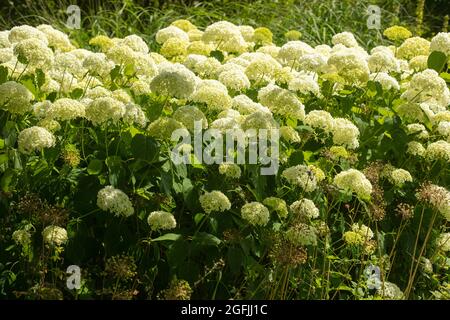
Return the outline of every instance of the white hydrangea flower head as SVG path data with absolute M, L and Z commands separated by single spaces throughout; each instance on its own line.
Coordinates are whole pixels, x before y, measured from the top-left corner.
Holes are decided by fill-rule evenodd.
M 148 122 L 148 120 L 144 112 L 139 105 L 136 104 L 132 102 L 130 102 L 125 105 L 126 110 L 123 117 L 123 121 L 128 124 L 131 125 L 135 124 L 142 128 L 144 128 Z
M 337 34 L 336 34 L 332 37 L 332 41 L 333 45 L 341 44 L 347 47 L 358 47 L 358 44 L 354 36 L 351 32 L 342 32 Z
M 59 246 L 65 243 L 68 239 L 68 237 L 66 229 L 62 228 L 62 227 L 50 225 L 45 228 L 42 232 L 43 239 L 46 244 Z
M 334 118 L 334 125 L 332 130 L 333 136 L 333 143 L 337 145 L 342 145 L 350 149 L 354 149 L 358 148 L 359 144 L 358 138 L 360 133 L 359 130 L 350 120 L 342 118 Z
M 368 66 L 370 71 L 374 73 L 383 72 L 389 73 L 390 72 L 400 72 L 400 65 L 399 61 L 395 58 L 394 54 L 389 50 L 380 50 L 370 55 L 368 59 Z
M 265 226 L 269 221 L 270 217 L 270 213 L 267 207 L 262 204 L 258 202 L 251 202 L 242 206 L 241 211 L 241 217 L 252 225 L 257 226 Z
M 172 213 L 171 213 L 164 211 L 154 211 L 149 214 L 147 221 L 153 231 L 160 230 L 168 230 L 176 228 L 176 220 Z
M 50 148 L 54 146 L 56 142 L 55 136 L 50 132 L 46 129 L 38 126 L 32 126 L 34 127 L 27 128 L 21 131 L 18 136 L 18 148 L 21 153 L 25 154 L 29 154 L 36 151 L 40 151 L 46 148 Z
M 291 117 L 296 119 L 303 120 L 305 116 L 304 106 L 293 92 L 282 88 L 274 84 L 270 84 L 265 87 L 259 90 L 258 95 L 258 99 L 262 105 L 267 107 L 275 114 Z
M 63 52 L 67 52 L 75 49 L 75 48 L 70 41 L 68 35 L 56 29 L 49 25 L 43 24 L 36 27 L 38 30 L 44 33 L 48 41 L 49 46 L 54 48 Z
M 322 110 L 311 110 L 305 117 L 304 123 L 309 126 L 313 128 L 316 128 L 321 129 L 327 133 L 331 133 L 334 127 L 334 119 L 329 112 Z
M 305 199 L 298 200 L 294 202 L 290 205 L 290 210 L 297 216 L 303 218 L 311 219 L 315 219 L 319 217 L 319 210 L 316 206 L 312 200 L 304 198 Z
M 80 117 L 85 117 L 85 106 L 80 102 L 76 100 L 68 98 L 62 98 L 57 100 L 49 106 L 46 112 L 48 118 L 54 119 L 63 121 L 70 120 Z
M 30 39 L 26 39 L 19 42 L 14 46 L 14 53 L 19 59 L 24 58 L 28 66 L 35 68 L 48 69 L 53 64 L 54 56 L 53 51 L 49 48 L 48 48 L 46 43 L 37 39 L 31 38 Z
M 434 36 L 431 40 L 430 46 L 430 50 L 431 52 L 435 51 L 439 51 L 444 53 L 445 54 L 446 54 L 448 58 L 450 55 L 450 32 L 440 32 Z
M 189 37 L 187 33 L 179 28 L 174 26 L 168 26 L 170 27 L 163 28 L 159 30 L 156 34 L 156 41 L 160 44 L 162 44 L 171 38 L 178 38 L 187 41 L 189 41 Z
M 202 80 L 198 85 L 194 93 L 190 96 L 189 100 L 199 103 L 205 103 L 210 111 L 220 111 L 225 110 L 231 108 L 232 100 L 228 93 L 227 87 L 218 81 L 209 79 L 207 80 Z
M 23 85 L 14 81 L 8 81 L 0 85 L 0 106 L 5 109 L 11 113 L 19 114 L 23 114 L 29 111 L 32 107 L 31 102 L 34 98 L 33 94 Z
M 425 156 L 426 150 L 420 142 L 414 141 L 412 141 L 408 143 L 407 148 L 407 153 L 416 156 L 421 156 L 419 157 Z
M 128 197 L 124 192 L 119 189 L 114 188 L 113 186 L 109 185 L 100 190 L 97 195 L 97 206 L 104 211 L 109 211 L 113 213 L 117 216 L 129 217 L 134 214 L 134 209 L 131 202 Z
M 229 52 L 236 52 L 241 53 L 246 51 L 247 44 L 242 35 L 239 28 L 235 25 L 229 22 L 225 21 L 219 21 L 208 26 L 205 30 L 202 36 L 202 40 L 207 43 L 214 43 L 218 51 L 219 50 Z
M 210 192 L 206 192 L 202 195 L 199 198 L 200 203 L 204 211 L 208 214 L 214 212 L 223 212 L 231 209 L 231 204 L 227 196 L 219 191 L 215 190 Z
M 334 184 L 341 189 L 352 192 L 352 193 L 356 193 L 358 197 L 365 198 L 369 198 L 372 192 L 372 185 L 368 179 L 367 179 L 363 173 L 355 169 L 350 169 L 343 171 L 338 174 L 334 177 Z
M 380 72 L 378 73 L 371 73 L 369 76 L 369 80 L 380 83 L 382 87 L 382 89 L 388 91 L 392 89 L 398 91 L 400 90 L 400 86 L 397 80 L 396 79 L 385 72 Z
M 301 187 L 305 192 L 311 192 L 317 189 L 317 179 L 314 173 L 308 166 L 302 165 L 295 165 L 297 166 L 290 167 L 286 169 L 282 172 L 282 176 L 291 184 Z
M 357 50 L 353 48 L 344 48 L 332 53 L 329 58 L 327 62 L 328 66 L 336 69 L 337 74 L 343 78 L 348 84 L 355 84 L 357 85 L 368 82 L 370 71 L 365 57 Z
M 302 94 L 306 94 L 311 93 L 317 97 L 320 93 L 320 88 L 318 82 L 318 78 L 317 74 L 313 73 L 300 72 L 296 72 L 293 78 L 289 81 L 288 86 L 289 90 L 298 92 Z
M 401 98 L 414 103 L 420 103 L 424 102 L 431 103 L 435 103 L 443 107 L 447 107 L 450 103 L 450 92 L 444 79 L 442 79 L 436 71 L 431 69 L 427 69 L 418 73 L 417 73 L 412 77 L 407 90 L 402 94 Z
M 183 65 L 178 63 L 174 64 L 167 62 L 158 65 L 159 73 L 151 80 L 150 87 L 152 91 L 158 94 L 182 99 L 187 98 L 194 92 L 197 84 L 197 80 L 195 74 Z
M 293 40 L 295 41 L 290 41 L 283 45 L 280 50 L 278 54 L 278 58 L 284 66 L 288 66 L 292 68 L 298 68 L 298 62 L 304 55 L 314 53 L 314 49 L 306 43 L 298 40 Z
M 396 284 L 386 281 L 384 281 L 379 289 L 377 289 L 376 294 L 384 298 L 384 299 L 395 300 L 402 300 L 404 296 L 403 292 L 401 290 Z
M 405 40 L 397 49 L 396 54 L 398 58 L 403 59 L 409 60 L 417 56 L 424 55 L 428 56 L 430 49 L 430 42 L 427 40 L 420 37 L 412 37 Z
M 187 105 L 179 107 L 173 114 L 172 117 L 176 120 L 183 124 L 190 132 L 194 132 L 195 121 L 201 121 L 202 127 L 204 129 L 208 128 L 208 120 L 204 114 L 201 110 L 194 106 Z
M 414 181 L 409 171 L 402 169 L 395 169 L 389 173 L 388 179 L 391 183 L 397 186 L 401 186 L 402 185 L 406 182 L 410 182 Z
M 117 122 L 124 116 L 126 109 L 124 103 L 117 100 L 111 97 L 102 97 L 94 100 L 86 107 L 85 112 L 86 118 L 91 121 L 95 125 L 100 125 L 104 124 L 109 121 Z
M 226 162 L 224 163 L 219 164 L 219 173 L 231 179 L 239 179 L 241 176 L 241 171 L 240 166 L 234 163 L 228 163 Z
M 9 32 L 8 39 L 11 44 L 14 44 L 24 40 L 30 39 L 34 39 L 42 41 L 45 45 L 48 45 L 48 42 L 47 37 L 44 32 L 41 31 L 34 27 L 27 25 L 20 25 L 22 26 L 17 26 L 12 28 Z
M 182 129 L 186 130 L 188 132 L 184 125 L 178 121 L 172 118 L 165 117 L 161 117 L 150 123 L 147 129 L 148 134 L 153 137 L 163 140 L 167 140 L 171 139 L 172 134 L 175 130 Z
M 446 141 L 442 140 L 440 140 L 429 144 L 426 149 L 425 156 L 429 159 L 434 161 L 442 159 L 443 160 L 447 162 L 450 162 L 450 143 Z
M 438 237 L 436 241 L 436 245 L 438 248 L 440 250 L 444 252 L 449 252 L 450 250 L 450 233 L 441 233 Z
M 232 102 L 232 108 L 240 112 L 240 114 L 245 115 L 251 114 L 255 112 L 264 112 L 270 114 L 271 114 L 271 111 L 266 107 L 259 103 L 255 102 L 247 96 L 243 94 L 233 97 Z

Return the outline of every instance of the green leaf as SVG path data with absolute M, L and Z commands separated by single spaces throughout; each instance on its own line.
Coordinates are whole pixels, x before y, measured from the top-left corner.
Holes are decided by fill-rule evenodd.
M 427 62 L 428 68 L 436 70 L 438 73 L 442 71 L 447 61 L 447 57 L 443 52 L 437 51 L 433 51 L 429 56 Z
M 36 83 L 38 88 L 40 88 L 44 85 L 45 81 L 45 74 L 41 69 L 37 69 L 36 72 Z
M 11 187 L 10 189 L 11 183 L 12 181 L 15 174 L 15 173 L 13 169 L 7 169 L 5 173 L 2 176 L 0 180 L 0 187 L 4 192 L 8 192 L 11 191 Z
M 110 75 L 112 81 L 113 81 L 119 76 L 120 72 L 120 67 L 121 66 L 117 65 L 111 70 Z
M 214 50 L 216 51 L 211 51 L 210 56 L 215 58 L 220 62 L 222 62 L 224 60 L 224 56 L 222 52 L 219 50 Z
M 199 233 L 195 235 L 192 239 L 192 242 L 200 246 L 218 246 L 221 242 L 221 240 L 215 236 L 211 234 L 204 232 L 199 232 Z
M 2 66 L 0 66 L 0 84 L 1 84 L 7 81 L 8 77 L 8 69 L 6 67 Z
M 131 145 L 131 149 L 132 153 L 135 158 L 144 160 L 149 162 L 153 162 L 158 159 L 159 153 L 159 146 L 158 142 L 154 139 L 150 137 L 145 136 L 141 134 L 137 134 L 132 138 Z
M 0 139 L 0 149 L 3 149 L 5 146 L 5 140 L 4 139 Z
M 77 88 L 73 90 L 70 94 L 71 98 L 73 99 L 77 99 L 81 98 L 81 97 L 83 94 L 83 89 L 79 88 Z
M 159 241 L 176 241 L 181 238 L 181 234 L 168 233 L 166 234 L 161 236 L 157 238 L 151 240 L 152 242 Z
M 102 161 L 98 159 L 95 159 L 91 160 L 87 168 L 87 170 L 88 174 L 93 175 L 97 175 L 101 173 L 103 166 L 103 161 Z

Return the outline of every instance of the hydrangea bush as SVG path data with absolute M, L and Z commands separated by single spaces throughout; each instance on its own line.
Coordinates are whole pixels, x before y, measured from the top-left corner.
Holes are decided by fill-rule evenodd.
M 136 34 L 114 39 L 101 34 L 78 46 L 67 35 L 48 25 L 17 26 L 0 34 L 0 296 L 11 298 L 196 299 L 441 299 L 450 298 L 450 190 L 450 100 L 448 64 L 450 33 L 440 33 L 431 39 L 419 38 L 403 27 L 393 26 L 383 33 L 393 44 L 365 50 L 349 31 L 334 35 L 331 43 L 312 46 L 302 41 L 300 32 L 288 31 L 284 45 L 275 46 L 271 30 L 219 21 L 203 28 L 179 19 L 156 33 L 155 40 L 160 49 L 151 53 L 148 44 Z M 224 160 L 222 164 L 174 164 L 169 154 L 178 142 L 170 140 L 174 129 L 194 133 L 196 121 L 202 129 L 280 129 L 279 169 L 276 175 L 260 175 L 260 164 L 239 164 Z M 66 287 L 66 269 L 70 264 L 81 267 L 81 287 L 74 289 Z M 189 157 L 194 158 L 191 145 L 180 146 Z M 379 270 L 375 281 L 367 268 Z

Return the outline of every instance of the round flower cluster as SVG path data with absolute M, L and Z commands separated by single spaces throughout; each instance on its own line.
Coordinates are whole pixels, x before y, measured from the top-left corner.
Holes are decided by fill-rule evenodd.
M 168 62 L 159 64 L 158 67 L 159 73 L 151 80 L 150 87 L 152 91 L 160 95 L 171 96 L 178 98 L 187 98 L 194 92 L 197 82 L 195 74 L 183 65 L 177 63 L 173 64 Z
M 372 192 L 372 185 L 369 180 L 365 177 L 363 173 L 355 169 L 350 169 L 343 171 L 338 174 L 334 177 L 334 184 L 345 191 L 349 191 L 353 193 L 356 193 L 358 197 L 365 198 L 369 198 Z
M 402 26 L 399 26 L 395 25 L 384 30 L 383 35 L 389 39 L 390 40 L 395 41 L 399 41 L 407 39 L 411 37 L 412 33 L 406 28 Z
M 317 229 L 312 226 L 302 223 L 298 223 L 287 230 L 285 234 L 286 239 L 295 245 L 300 246 L 317 246 Z
M 161 117 L 156 120 L 150 123 L 147 129 L 148 134 L 153 137 L 163 140 L 167 140 L 171 139 L 172 134 L 175 130 L 182 129 L 187 130 L 183 125 L 183 124 L 172 118 L 165 117 Z
M 206 192 L 202 195 L 199 198 L 200 203 L 204 211 L 208 214 L 212 212 L 223 212 L 231 209 L 231 204 L 227 196 L 221 192 L 215 190 L 210 192 Z
M 444 252 L 449 252 L 450 250 L 450 233 L 441 233 L 438 237 L 436 241 L 436 245 L 438 248 L 440 250 Z
M 48 117 L 52 119 L 60 120 L 64 121 L 66 120 L 70 120 L 74 119 L 78 117 L 85 117 L 85 106 L 80 102 L 76 100 L 68 98 L 62 98 L 57 100 L 47 108 L 46 112 Z
M 288 116 L 301 120 L 303 120 L 305 116 L 304 106 L 293 92 L 279 87 L 273 84 L 269 84 L 269 85 L 259 90 L 258 95 L 258 99 L 261 104 L 269 108 L 273 113 L 281 115 Z
M 68 239 L 67 232 L 64 228 L 57 226 L 56 226 L 50 225 L 52 226 L 47 226 L 42 232 L 43 239 L 46 244 L 59 246 L 65 243 Z
M 413 180 L 412 176 L 411 175 L 407 170 L 401 169 L 395 169 L 391 171 L 388 177 L 389 181 L 393 184 L 397 186 L 401 186 L 402 185 L 406 182 L 412 182 Z
M 427 40 L 420 37 L 413 37 L 405 40 L 398 48 L 396 54 L 398 58 L 403 59 L 409 60 L 417 56 L 426 55 L 426 57 L 429 53 L 430 47 L 430 42 Z
M 353 84 L 357 85 L 368 81 L 370 71 L 367 62 L 365 58 L 360 52 L 353 48 L 346 49 L 342 49 L 332 53 L 327 62 L 330 67 L 334 68 L 339 76 L 343 78 L 345 82 L 349 84 Z
M 94 100 L 86 106 L 85 111 L 86 118 L 91 121 L 95 125 L 101 125 L 109 121 L 117 122 L 124 116 L 126 109 L 125 105 L 121 102 L 111 97 L 102 97 Z
M 286 203 L 284 200 L 276 197 L 269 197 L 265 199 L 264 198 L 263 204 L 269 208 L 277 213 L 280 218 L 286 218 L 288 215 L 288 211 Z
M 440 32 L 433 37 L 430 44 L 430 51 L 436 51 L 443 52 L 448 58 L 450 55 L 450 33 L 448 32 Z
M 31 234 L 29 230 L 25 228 L 21 229 L 20 229 L 13 232 L 12 237 L 15 243 L 24 247 L 28 246 L 31 242 Z
M 106 186 L 98 192 L 97 197 L 97 206 L 101 209 L 105 211 L 109 211 L 113 213 L 117 216 L 129 217 L 134 214 L 134 209 L 131 202 L 126 194 L 122 191 L 111 186 Z
M 219 166 L 219 173 L 231 179 L 239 179 L 241 175 L 241 171 L 240 167 L 236 164 L 232 163 L 221 163 Z
M 421 143 L 420 143 L 416 141 L 412 141 L 408 143 L 407 148 L 407 153 L 412 155 L 419 156 L 421 157 L 425 155 L 426 150 Z
M 207 105 L 209 110 L 214 111 L 220 111 L 225 110 L 231 108 L 232 100 L 228 93 L 227 87 L 220 82 L 216 80 L 202 80 L 198 85 L 196 91 L 191 95 L 189 99 L 195 102 L 204 103 Z
M 40 151 L 46 148 L 52 148 L 55 144 L 56 140 L 53 134 L 46 129 L 38 126 L 32 126 L 34 127 L 27 128 L 21 131 L 18 136 L 18 141 L 19 151 L 25 154 L 29 154 L 35 151 Z
M 431 69 L 427 69 L 414 75 L 409 83 L 408 89 L 400 96 L 410 102 L 419 103 L 425 102 L 430 103 L 435 103 L 439 106 L 446 107 L 450 104 L 450 92 L 444 79 L 442 79 L 436 71 Z
M 336 34 L 332 38 L 332 42 L 334 45 L 341 44 L 347 47 L 358 47 L 358 44 L 353 34 L 349 32 L 344 32 Z
M 404 295 L 404 294 L 398 286 L 391 282 L 385 281 L 381 284 L 379 289 L 377 289 L 376 294 L 386 299 L 393 300 L 399 300 L 403 299 Z
M 322 110 L 311 110 L 306 116 L 304 121 L 305 123 L 313 128 L 316 128 L 321 129 L 327 133 L 331 133 L 334 127 L 334 120 L 330 113 L 326 111 Z
M 31 109 L 31 100 L 34 98 L 32 93 L 23 85 L 13 81 L 9 81 L 0 85 L 0 107 L 3 108 L 12 113 L 23 114 L 27 112 Z
M 450 143 L 447 142 L 443 140 L 439 140 L 439 141 L 431 143 L 427 146 L 425 153 L 425 155 L 428 159 L 433 160 L 433 161 L 442 159 L 443 160 L 447 162 L 450 162 Z
M 314 219 L 319 217 L 319 209 L 315 206 L 314 202 L 306 198 L 296 201 L 290 205 L 290 209 L 294 214 L 296 216 L 301 218 Z
M 264 226 L 268 223 L 270 216 L 269 209 L 262 204 L 258 202 L 251 202 L 246 204 L 241 208 L 241 215 L 243 219 L 247 221 L 252 225 Z
M 172 229 L 176 227 L 176 221 L 172 213 L 167 212 L 163 211 L 153 211 L 155 212 L 151 212 L 147 219 L 147 221 L 150 226 L 152 230 L 168 230 Z
M 196 107 L 187 105 L 188 106 L 183 106 L 177 109 L 173 114 L 173 118 L 183 124 L 190 132 L 194 132 L 195 126 L 195 122 L 199 122 L 201 128 L 208 128 L 208 121 L 206 117 L 202 111 Z
M 47 69 L 52 65 L 54 56 L 53 51 L 47 47 L 47 44 L 37 39 L 32 38 L 23 40 L 16 44 L 14 48 L 14 54 L 18 57 L 19 61 L 26 64 L 31 67 L 38 68 L 43 68 Z
M 316 177 L 314 173 L 308 166 L 302 165 L 298 165 L 286 169 L 282 172 L 282 176 L 291 184 L 296 185 L 300 187 L 307 192 L 311 192 L 317 189 L 317 181 Z
M 334 118 L 334 125 L 332 130 L 333 138 L 333 143 L 338 145 L 342 145 L 350 149 L 354 149 L 358 148 L 359 144 L 358 138 L 360 133 L 359 130 L 350 120 L 342 118 Z

